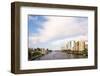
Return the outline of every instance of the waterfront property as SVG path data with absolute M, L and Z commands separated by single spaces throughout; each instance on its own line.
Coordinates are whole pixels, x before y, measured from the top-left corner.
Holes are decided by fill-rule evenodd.
M 45 55 L 49 53 L 50 52 L 52 51 L 47 49 L 41 48 L 34 48 L 36 49 L 29 48 L 28 51 L 28 60 L 35 60 L 35 59 Z
M 28 60 L 48 60 L 63 59 L 68 59 L 83 58 L 87 58 L 88 56 L 88 46 L 85 41 L 81 41 L 83 40 L 79 41 L 70 41 L 66 42 L 65 47 L 61 48 L 61 50 L 50 50 L 46 48 L 36 48 L 32 49 L 34 48 L 29 48 L 28 51 Z
M 83 54 L 87 56 L 88 54 L 88 45 L 85 41 L 81 40 L 79 41 L 68 41 L 65 45 L 65 47 L 61 50 L 64 50 L 66 52 L 76 54 Z

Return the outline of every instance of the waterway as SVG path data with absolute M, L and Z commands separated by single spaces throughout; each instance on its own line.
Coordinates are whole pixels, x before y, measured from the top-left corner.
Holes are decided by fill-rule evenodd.
M 82 58 L 87 58 L 85 56 L 81 55 L 69 54 L 66 52 L 59 51 L 57 50 L 53 50 L 53 51 L 47 54 L 36 59 L 34 60 L 49 60 L 62 59 L 76 59 L 79 58 L 77 59 Z

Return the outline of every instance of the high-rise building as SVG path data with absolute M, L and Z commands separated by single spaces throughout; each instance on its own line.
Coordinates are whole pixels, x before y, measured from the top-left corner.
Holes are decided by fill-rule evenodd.
M 85 49 L 88 49 L 88 44 L 85 44 Z
M 75 51 L 79 51 L 79 41 L 76 41 L 75 44 Z
M 80 51 L 80 52 L 84 50 L 85 50 L 85 47 L 86 49 L 88 45 L 85 44 L 85 41 L 80 40 L 82 41 L 73 41 L 75 40 L 66 42 L 65 46 L 66 50 L 76 51 Z
M 85 50 L 85 41 L 79 41 L 79 51 L 81 51 Z
M 75 41 L 71 41 L 71 48 L 70 48 L 73 52 L 75 49 Z
M 67 44 L 68 50 L 71 50 L 71 42 L 70 40 Z

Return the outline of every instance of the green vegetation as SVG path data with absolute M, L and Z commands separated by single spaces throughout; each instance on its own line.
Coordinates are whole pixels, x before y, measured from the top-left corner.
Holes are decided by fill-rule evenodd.
M 30 60 L 32 58 L 32 54 L 33 50 L 32 48 L 28 48 L 28 59 Z
M 41 52 L 37 51 L 32 54 L 33 58 L 34 57 L 42 55 Z
M 52 52 L 52 50 L 47 50 L 49 49 L 44 50 L 46 49 L 43 50 L 43 48 L 38 48 L 32 49 L 34 48 L 28 48 L 28 60 L 33 60 L 39 57 L 49 53 L 50 52 Z M 44 52 L 43 53 L 43 51 L 44 51 Z M 46 51 L 46 52 L 45 53 L 45 51 Z
M 37 48 L 36 51 L 41 51 L 41 49 L 39 48 Z
M 88 50 L 86 49 L 83 50 L 83 55 L 86 56 L 88 56 Z
M 33 50 L 32 48 L 28 48 L 28 59 L 31 60 L 36 58 L 42 56 L 41 51 L 42 50 L 38 48 Z

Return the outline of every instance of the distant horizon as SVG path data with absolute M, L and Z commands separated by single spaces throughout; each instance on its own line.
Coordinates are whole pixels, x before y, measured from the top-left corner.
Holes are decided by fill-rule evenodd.
M 29 15 L 28 18 L 28 27 L 29 39 L 28 37 L 29 41 L 28 39 L 29 43 L 28 48 L 38 48 L 36 47 L 49 48 L 51 51 L 51 49 L 54 50 L 60 50 L 63 46 L 66 41 L 72 41 L 72 40 L 76 41 L 79 40 L 77 41 L 82 40 L 87 41 L 88 44 L 88 17 L 69 17 L 49 16 L 33 15 Z
M 44 49 L 49 49 L 49 50 L 61 50 L 62 47 L 60 49 L 49 49 L 49 48 L 44 48 Z M 35 48 L 31 48 L 31 49 L 42 48 L 43 49 L 43 47 L 35 47 Z M 88 41 L 85 41 L 85 44 L 87 44 L 88 45 Z M 67 44 L 67 42 L 69 42 L 69 41 L 66 41 L 66 43 L 65 44 Z M 77 41 L 81 41 L 81 40 L 77 40 Z M 75 40 L 72 40 L 72 41 L 75 41 Z M 84 40 L 83 40 L 84 41 Z M 64 46 L 64 45 L 63 46 Z

